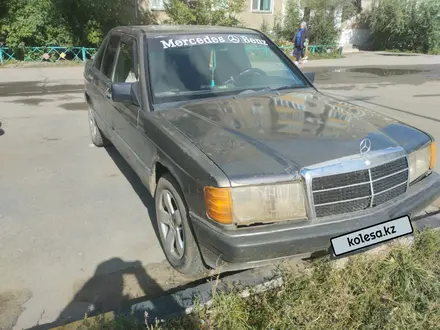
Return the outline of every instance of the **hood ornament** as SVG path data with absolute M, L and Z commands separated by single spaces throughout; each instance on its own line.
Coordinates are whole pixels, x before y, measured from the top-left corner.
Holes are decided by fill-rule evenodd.
M 360 152 L 361 156 L 363 156 L 367 154 L 371 149 L 372 144 L 370 139 L 366 138 L 362 140 L 361 139 L 360 146 Z

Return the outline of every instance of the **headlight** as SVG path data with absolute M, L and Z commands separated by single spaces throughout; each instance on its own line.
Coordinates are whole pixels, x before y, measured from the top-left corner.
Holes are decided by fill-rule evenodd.
M 212 219 L 221 223 L 235 223 L 239 225 L 256 223 L 273 222 L 288 220 L 301 220 L 307 218 L 303 186 L 301 182 L 294 182 L 294 183 L 257 186 L 252 186 L 228 188 L 223 188 L 205 187 L 205 200 L 207 211 L 207 215 Z
M 434 167 L 435 161 L 435 156 L 436 150 L 434 141 L 431 144 L 409 154 L 409 177 L 410 183 L 413 182 L 425 174 Z

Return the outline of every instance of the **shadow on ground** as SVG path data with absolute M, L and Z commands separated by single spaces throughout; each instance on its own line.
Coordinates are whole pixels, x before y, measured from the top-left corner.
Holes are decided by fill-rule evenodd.
M 129 291 L 126 290 L 126 282 L 132 280 L 136 280 L 144 295 L 143 299 L 153 299 L 162 295 L 166 292 L 164 290 L 146 271 L 140 261 L 128 262 L 118 258 L 113 258 L 98 265 L 95 271 L 94 276 L 85 283 L 75 295 L 71 301 L 63 310 L 54 322 L 47 324 L 37 325 L 30 329 L 37 330 L 42 330 L 65 325 L 72 322 L 83 320 L 85 316 L 91 317 L 111 311 L 117 314 L 128 309 L 130 305 L 137 302 L 140 298 L 133 298 Z M 170 300 L 167 307 L 174 310 L 183 309 L 175 301 Z
M 80 93 L 84 91 L 84 84 L 63 84 L 49 85 L 43 82 L 37 81 L 26 81 L 22 82 L 18 82 L 0 83 L 0 97 L 26 96 L 27 97 L 47 95 L 55 95 L 71 93 Z
M 5 132 L 1 127 L 2 127 L 2 123 L 0 122 L 0 136 L 1 136 L 5 134 Z

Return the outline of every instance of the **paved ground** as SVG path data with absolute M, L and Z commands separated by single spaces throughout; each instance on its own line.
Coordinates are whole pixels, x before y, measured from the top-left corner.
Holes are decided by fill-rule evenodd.
M 0 326 L 7 328 L 17 321 L 17 328 L 29 327 L 38 323 L 52 322 L 61 314 L 82 317 L 90 304 L 105 309 L 140 295 L 158 295 L 162 290 L 182 284 L 185 280 L 170 270 L 158 243 L 150 221 L 152 199 L 118 154 L 111 150 L 91 147 L 87 122 L 87 114 L 82 95 L 81 67 L 68 68 L 24 69 L 0 69 L 0 118 L 2 133 L 0 140 Z M 93 276 L 93 280 L 86 283 Z
M 82 67 L 62 67 L 58 68 L 0 68 L 0 306 L 0 328 L 10 329 L 15 323 L 17 329 L 82 315 L 91 304 L 97 309 L 107 309 L 144 295 L 153 297 L 168 289 L 189 281 L 171 270 L 166 263 L 150 222 L 151 200 L 137 178 L 118 154 L 111 150 L 95 148 L 90 145 L 86 111 L 82 96 Z M 340 60 L 308 62 L 303 70 L 317 72 L 317 84 L 324 92 L 335 94 L 427 130 L 440 141 L 438 102 L 440 95 L 440 57 L 416 56 L 389 56 L 366 54 L 356 54 Z

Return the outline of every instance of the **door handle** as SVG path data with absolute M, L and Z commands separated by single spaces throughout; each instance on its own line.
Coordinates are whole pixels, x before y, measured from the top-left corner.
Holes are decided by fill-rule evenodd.
M 111 87 L 108 87 L 105 92 L 105 96 L 109 99 L 113 98 L 112 97 L 111 91 Z

